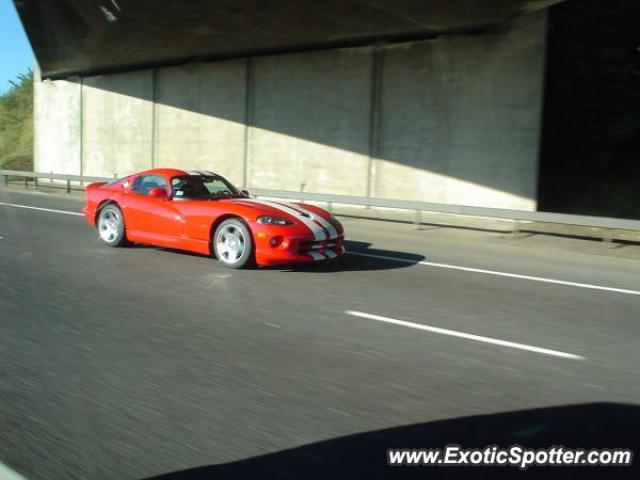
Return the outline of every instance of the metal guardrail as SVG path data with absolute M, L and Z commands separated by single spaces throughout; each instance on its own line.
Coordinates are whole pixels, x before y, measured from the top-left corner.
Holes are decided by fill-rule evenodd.
M 417 201 L 375 198 L 356 196 L 251 188 L 250 193 L 257 196 L 303 200 L 327 203 L 331 211 L 334 204 L 389 208 L 396 209 L 411 210 L 416 212 L 416 224 L 421 223 L 420 218 L 421 212 L 432 212 L 510 220 L 514 222 L 514 231 L 519 231 L 519 221 L 570 225 L 608 229 L 616 229 L 640 231 L 640 220 L 623 219 L 617 218 L 543 212 L 526 211 L 472 206 L 442 204 Z M 25 186 L 28 186 L 28 179 L 33 179 L 37 187 L 37 179 L 65 180 L 67 193 L 71 191 L 71 182 L 86 183 L 108 181 L 114 178 L 98 177 L 4 170 L 0 170 L 0 176 L 4 177 L 4 185 L 9 184 L 9 177 L 17 177 L 24 178 Z
M 33 179 L 36 186 L 38 185 L 38 179 L 42 179 L 61 180 L 66 182 L 66 190 L 69 194 L 71 190 L 71 182 L 77 182 L 81 184 L 106 181 L 112 180 L 112 178 L 71 175 L 48 173 L 30 172 L 7 170 L 0 170 L 0 176 L 2 176 L 4 184 L 8 185 L 10 177 L 19 177 L 24 179 L 25 189 L 28 185 L 28 179 Z
M 418 201 L 387 199 L 327 194 L 258 189 L 251 189 L 251 193 L 255 195 L 316 201 L 332 204 L 340 204 L 413 210 L 419 212 L 425 211 L 460 215 L 475 216 L 510 220 L 515 221 L 526 221 L 584 226 L 615 229 L 640 230 L 640 221 L 636 220 L 544 212 L 525 211 L 471 206 L 442 204 Z

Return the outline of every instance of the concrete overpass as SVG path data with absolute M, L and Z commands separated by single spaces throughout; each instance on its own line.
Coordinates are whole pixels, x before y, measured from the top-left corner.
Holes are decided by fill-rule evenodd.
M 155 165 L 174 165 L 217 170 L 244 186 L 364 195 L 535 210 L 544 64 L 545 8 L 554 1 L 496 0 L 477 2 L 469 0 L 394 1 L 264 2 L 245 0 L 235 2 L 107 1 L 92 3 L 70 0 L 23 1 L 15 2 L 36 54 L 44 82 L 36 82 L 36 122 L 35 163 L 37 170 L 92 175 L 120 175 Z
M 281 0 L 266 2 L 259 0 L 213 1 L 199 0 L 183 2 L 160 0 L 106 0 L 99 2 L 87 2 L 79 0 L 17 0 L 15 4 L 27 31 L 45 78 L 61 78 L 71 75 L 85 75 L 143 68 L 169 64 L 262 54 L 429 38 L 444 34 L 474 34 L 504 28 L 515 16 L 555 3 L 559 0 L 491 0 L 480 2 L 472 0 L 376 0 L 347 0 L 303 1 Z

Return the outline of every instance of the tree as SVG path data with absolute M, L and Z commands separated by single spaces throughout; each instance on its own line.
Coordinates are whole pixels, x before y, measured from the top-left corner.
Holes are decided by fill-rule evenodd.
M 10 82 L 12 86 L 6 93 L 0 96 L 0 166 L 5 169 L 24 170 L 29 171 L 33 169 L 33 73 L 30 69 L 27 73 L 19 74 L 15 80 Z

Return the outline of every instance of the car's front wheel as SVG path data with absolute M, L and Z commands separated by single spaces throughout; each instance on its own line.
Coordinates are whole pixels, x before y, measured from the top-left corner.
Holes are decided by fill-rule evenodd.
M 111 246 L 115 247 L 124 245 L 126 242 L 124 218 L 123 217 L 122 212 L 116 205 L 107 205 L 100 210 L 98 217 L 97 225 L 100 237 L 104 242 Z
M 232 218 L 224 221 L 218 226 L 215 232 L 213 241 L 214 251 L 218 259 L 226 266 L 237 269 L 251 264 L 253 260 L 253 244 L 250 230 L 241 220 Z

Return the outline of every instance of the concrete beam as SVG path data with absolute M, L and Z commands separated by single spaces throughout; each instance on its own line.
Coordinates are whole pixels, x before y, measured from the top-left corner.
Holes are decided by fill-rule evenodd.
M 15 4 L 26 30 L 45 78 L 62 78 L 72 75 L 87 75 L 169 65 L 197 60 L 207 60 L 345 46 L 358 46 L 378 43 L 426 39 L 449 33 L 478 33 L 503 29 L 513 19 L 525 11 L 547 6 L 560 0 L 378 0 L 281 0 L 266 2 L 259 0 L 193 0 L 186 2 L 171 0 L 106 0 L 102 2 L 88 2 L 80 0 L 15 0 Z

